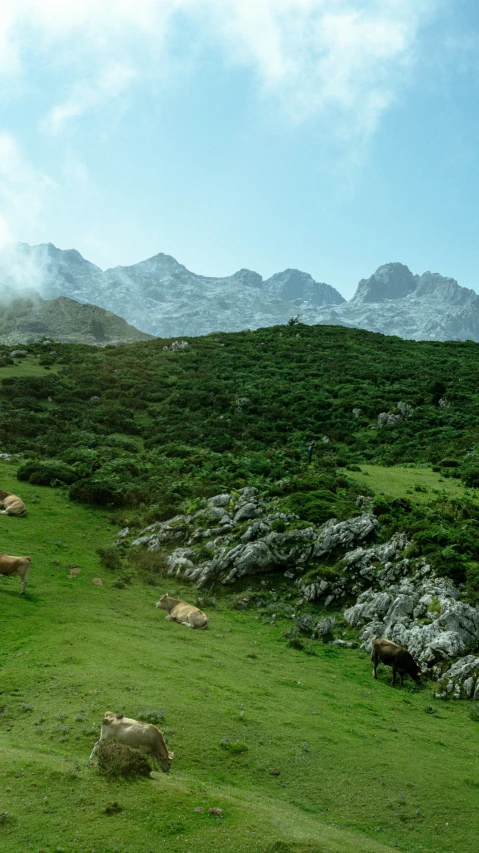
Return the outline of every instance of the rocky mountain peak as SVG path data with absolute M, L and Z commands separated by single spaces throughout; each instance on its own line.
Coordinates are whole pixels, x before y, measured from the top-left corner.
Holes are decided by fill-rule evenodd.
M 375 303 L 398 299 L 406 297 L 416 289 L 419 277 L 412 274 L 408 267 L 400 263 L 396 262 L 380 266 L 370 278 L 360 280 L 355 294 L 352 301 L 356 303 Z
M 326 283 L 315 281 L 310 274 L 296 269 L 288 269 L 276 274 L 264 282 L 264 290 L 276 298 L 293 301 L 299 299 L 318 306 L 334 304 L 339 305 L 345 301 L 339 292 Z

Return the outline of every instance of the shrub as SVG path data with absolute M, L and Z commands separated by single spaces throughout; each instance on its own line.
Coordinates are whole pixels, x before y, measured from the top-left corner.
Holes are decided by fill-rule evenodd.
M 148 576 L 158 576 L 165 572 L 167 568 L 167 552 L 157 551 L 148 551 L 140 548 L 136 548 L 131 550 L 129 557 L 130 562 L 138 569 L 143 572 Z
M 479 722 L 479 707 L 475 705 L 474 704 L 469 713 L 469 715 L 470 719 L 476 722 Z
M 118 549 L 113 547 L 106 548 L 98 548 L 97 552 L 103 565 L 106 568 L 112 571 L 116 571 L 122 569 L 122 562 L 120 553 Z
M 30 461 L 23 464 L 17 471 L 17 476 L 19 480 L 27 481 L 35 485 L 45 485 L 60 484 L 69 485 L 73 483 L 78 476 L 72 467 L 64 463 L 57 460 L 45 460 L 43 461 Z
M 79 480 L 73 484 L 70 490 L 70 499 L 77 500 L 87 503 L 104 505 L 119 506 L 123 505 L 126 501 L 126 491 L 119 477 L 117 476 L 105 474 L 100 471 L 90 476 Z
M 128 746 L 115 742 L 109 743 L 101 743 L 97 752 L 99 773 L 109 779 L 148 777 L 151 772 L 151 767 L 147 759 L 138 751 Z
M 229 752 L 234 755 L 238 755 L 244 753 L 248 751 L 248 747 L 245 743 L 237 741 L 231 741 L 226 735 L 220 742 L 221 748 Z

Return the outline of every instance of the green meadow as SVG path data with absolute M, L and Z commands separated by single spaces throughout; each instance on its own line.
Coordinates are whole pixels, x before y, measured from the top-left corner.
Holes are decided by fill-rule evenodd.
M 427 465 L 393 466 L 385 466 L 374 464 L 360 464 L 360 471 L 348 471 L 348 477 L 379 494 L 383 494 L 389 497 L 412 499 L 416 503 L 426 503 L 432 499 L 439 497 L 457 499 L 466 498 L 476 500 L 475 489 L 468 489 L 461 480 L 443 477 L 440 473 L 433 471 L 431 466 Z
M 16 464 L 0 462 L 0 486 L 20 494 L 29 508 L 25 518 L 0 517 L 1 548 L 7 553 L 33 556 L 28 592 L 20 597 L 18 578 L 0 578 L 1 657 L 0 682 L 0 849 L 5 853 L 31 850 L 46 853 L 149 853 L 164 849 L 172 853 L 249 850 L 268 853 L 378 853 L 396 850 L 407 852 L 476 853 L 478 832 L 479 724 L 469 717 L 469 704 L 435 701 L 431 684 L 391 688 L 390 670 L 382 669 L 375 683 L 368 656 L 359 649 L 340 649 L 317 642 L 314 655 L 288 647 L 282 634 L 292 623 L 266 624 L 254 610 L 234 610 L 232 595 L 219 592 L 209 608 L 210 625 L 207 631 L 192 631 L 168 621 L 154 605 L 164 591 L 194 600 L 197 593 L 163 578 L 153 587 L 136 578 L 125 588 L 115 587 L 115 575 L 102 566 L 96 549 L 110 545 L 120 521 L 117 510 L 113 525 L 107 511 L 70 501 L 67 491 L 15 481 Z M 143 781 L 106 781 L 88 760 L 106 709 L 141 719 L 154 713 L 175 756 L 170 776 L 155 772 Z M 209 807 L 222 809 L 222 817 L 208 813 Z

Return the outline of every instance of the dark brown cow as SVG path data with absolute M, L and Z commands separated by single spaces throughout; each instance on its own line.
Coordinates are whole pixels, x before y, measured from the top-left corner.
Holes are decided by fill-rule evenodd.
M 405 674 L 409 675 L 415 682 L 419 682 L 422 673 L 420 668 L 406 648 L 400 646 L 385 638 L 379 637 L 374 640 L 372 651 L 371 659 L 373 663 L 373 677 L 377 678 L 376 670 L 379 662 L 392 667 L 393 672 L 392 681 L 393 686 L 396 680 L 396 673 L 399 672 L 401 687 L 403 684 L 403 678 Z

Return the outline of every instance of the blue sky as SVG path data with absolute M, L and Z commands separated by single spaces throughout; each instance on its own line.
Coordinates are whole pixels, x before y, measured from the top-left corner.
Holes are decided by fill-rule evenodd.
M 161 251 L 171 255 L 197 273 L 224 276 L 246 266 L 266 277 L 287 267 L 299 267 L 351 297 L 360 278 L 369 276 L 381 263 L 400 261 L 419 274 L 428 269 L 454 278 L 479 292 L 479 5 L 476 0 L 238 0 L 5 0 L 0 10 L 0 241 L 51 242 L 63 249 L 74 247 L 101 267 L 135 263 Z

